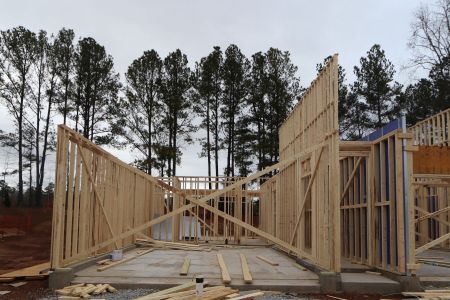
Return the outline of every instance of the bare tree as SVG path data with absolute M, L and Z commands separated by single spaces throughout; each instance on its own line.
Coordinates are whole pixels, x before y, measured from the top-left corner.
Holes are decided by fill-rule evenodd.
M 436 0 L 433 6 L 423 5 L 415 12 L 415 18 L 412 24 L 412 35 L 408 44 L 413 51 L 413 57 L 411 61 L 413 67 L 420 67 L 430 71 L 434 67 L 444 65 L 450 55 L 450 0 Z

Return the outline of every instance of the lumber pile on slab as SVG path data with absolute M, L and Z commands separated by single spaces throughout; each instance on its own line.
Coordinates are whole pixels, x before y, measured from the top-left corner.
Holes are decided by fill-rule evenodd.
M 151 247 L 157 249 L 170 249 L 179 250 L 200 251 L 211 251 L 211 248 L 195 244 L 192 244 L 176 242 L 161 241 L 152 239 L 136 239 L 136 244 L 139 245 L 147 247 Z
M 56 294 L 60 295 L 59 299 L 73 299 L 88 298 L 92 296 L 95 296 L 110 292 L 110 293 L 114 293 L 118 291 L 115 288 L 108 284 L 96 284 L 98 285 L 81 283 L 65 287 L 62 289 L 56 290 Z
M 229 287 L 221 286 L 216 286 L 206 287 L 203 289 L 203 293 L 201 297 L 197 297 L 194 282 L 190 282 L 175 287 L 164 290 L 141 297 L 134 299 L 135 300 L 195 300 L 199 299 L 210 300 L 226 299 L 231 300 L 247 300 L 253 299 L 256 297 L 264 295 L 264 293 L 260 291 L 254 291 L 250 293 L 244 295 L 240 295 L 239 290 L 233 289 Z
M 37 265 L 17 270 L 8 273 L 2 274 L 0 276 L 0 282 L 11 282 L 18 279 L 27 279 L 31 280 L 38 279 L 42 279 L 49 275 L 48 271 L 50 268 L 50 262 L 46 262 Z

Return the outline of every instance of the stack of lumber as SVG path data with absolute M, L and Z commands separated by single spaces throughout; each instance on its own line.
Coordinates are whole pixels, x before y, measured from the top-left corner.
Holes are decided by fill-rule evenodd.
M 442 289 L 440 290 L 426 290 L 423 292 L 403 292 L 402 295 L 404 296 L 416 298 L 432 300 L 439 300 L 450 299 L 450 289 Z
M 176 242 L 161 241 L 152 239 L 136 239 L 136 244 L 143 246 L 148 247 L 163 249 L 187 250 L 192 251 L 211 251 L 211 248 L 195 244 L 182 243 Z
M 45 262 L 47 263 L 42 263 L 37 265 L 21 269 L 0 275 L 0 282 L 11 282 L 18 279 L 27 279 L 31 280 L 38 279 L 42 279 L 48 276 L 48 271 L 50 268 L 50 262 Z
M 86 284 L 81 283 L 65 287 L 62 289 L 56 290 L 56 293 L 61 296 L 57 299 L 73 299 L 88 298 L 92 296 L 100 295 L 108 292 L 113 293 L 118 291 L 115 288 L 108 284 L 96 284 L 98 285 L 90 284 Z
M 134 299 L 137 300 L 182 300 L 197 300 L 195 299 L 212 300 L 224 299 L 231 300 L 238 300 L 253 299 L 256 297 L 264 295 L 264 293 L 260 291 L 254 291 L 249 293 L 245 295 L 240 295 L 238 290 L 223 286 L 219 286 L 205 287 L 203 290 L 203 294 L 200 298 L 196 296 L 195 286 L 195 282 L 190 282 L 175 287 L 164 290 L 141 297 Z

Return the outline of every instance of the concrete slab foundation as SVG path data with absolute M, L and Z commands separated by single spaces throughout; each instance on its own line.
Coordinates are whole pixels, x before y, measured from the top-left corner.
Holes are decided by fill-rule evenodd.
M 203 275 L 208 284 L 217 285 L 222 284 L 221 273 L 217 260 L 217 252 L 222 254 L 232 279 L 230 286 L 243 290 L 261 289 L 268 290 L 291 291 L 310 293 L 316 293 L 320 291 L 319 284 L 319 277 L 311 271 L 303 271 L 295 266 L 296 262 L 292 259 L 268 247 L 234 247 L 208 251 L 188 251 L 164 249 L 159 249 L 122 264 L 110 268 L 101 272 L 97 271 L 97 265 L 92 265 L 76 272 L 73 283 L 108 283 L 118 288 L 141 287 L 164 288 L 189 281 L 197 275 Z M 246 256 L 253 280 L 251 284 L 244 283 L 239 253 Z M 179 273 L 185 258 L 190 258 L 191 262 L 188 275 L 183 277 Z M 258 254 L 280 264 L 277 266 L 273 266 L 257 258 Z M 125 257 L 133 255 L 136 250 L 127 252 Z
M 107 254 L 79 263 L 68 268 L 60 268 L 53 271 L 49 278 L 49 287 L 55 289 L 63 287 L 73 283 L 109 283 L 118 288 L 136 288 L 140 287 L 161 289 L 170 287 L 190 281 L 197 275 L 203 275 L 208 283 L 212 285 L 222 285 L 221 272 L 217 260 L 217 253 L 222 254 L 232 279 L 230 286 L 243 290 L 251 290 L 256 289 L 306 293 L 329 293 L 342 291 L 350 293 L 381 294 L 397 293 L 403 291 L 419 291 L 429 287 L 450 287 L 450 268 L 422 264 L 417 276 L 404 276 L 385 272 L 381 275 L 363 273 L 369 268 L 365 266 L 343 261 L 343 273 L 326 272 L 313 266 L 308 270 L 302 270 L 295 265 L 299 263 L 309 268 L 308 261 L 301 260 L 288 256 L 284 253 L 266 246 L 250 245 L 252 246 L 232 246 L 206 251 L 188 251 L 165 249 L 157 249 L 150 253 L 100 272 L 95 262 L 110 256 Z M 240 259 L 240 253 L 245 254 L 253 279 L 251 284 L 244 283 Z M 184 276 L 178 275 L 185 258 L 190 258 L 191 262 L 188 275 Z M 273 266 L 257 258 L 258 254 L 278 263 L 278 266 Z M 125 254 L 125 258 L 133 255 L 139 250 L 131 246 Z M 438 253 L 434 251 L 427 254 L 434 256 L 440 255 L 444 257 L 450 256 L 449 252 L 443 251 Z

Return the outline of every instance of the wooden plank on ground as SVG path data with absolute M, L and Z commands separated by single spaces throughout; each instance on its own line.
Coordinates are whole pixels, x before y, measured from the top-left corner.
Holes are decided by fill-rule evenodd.
M 259 256 L 255 256 L 259 259 L 273 266 L 277 266 L 280 265 L 276 262 L 273 262 L 273 261 L 263 256 L 261 256 L 257 255 Z
M 256 297 L 263 296 L 264 294 L 264 292 L 258 291 L 259 292 L 255 292 L 244 295 L 239 296 L 230 298 L 227 299 L 231 300 L 243 300 L 252 299 Z
M 195 282 L 189 282 L 184 284 L 183 284 L 167 289 L 154 293 L 134 299 L 135 300 L 149 300 L 160 299 L 160 296 L 166 295 L 170 294 L 184 291 L 194 289 L 196 284 Z
M 242 270 L 245 284 L 246 283 L 252 283 L 252 276 L 249 269 L 248 265 L 247 260 L 244 254 L 240 253 L 240 255 Z
M 189 258 L 185 258 L 185 259 L 180 272 L 180 275 L 187 275 L 188 273 L 188 272 L 190 265 L 190 260 Z
M 229 283 L 231 282 L 231 278 L 228 271 L 227 267 L 223 258 L 222 254 L 218 253 L 217 256 L 218 261 L 221 271 L 222 277 L 222 281 L 225 283 Z
M 50 262 L 47 262 L 33 266 L 17 270 L 8 273 L 2 274 L 1 273 L 0 278 L 6 278 L 25 277 L 30 277 L 46 275 L 41 273 L 42 272 L 47 270 L 50 269 Z

